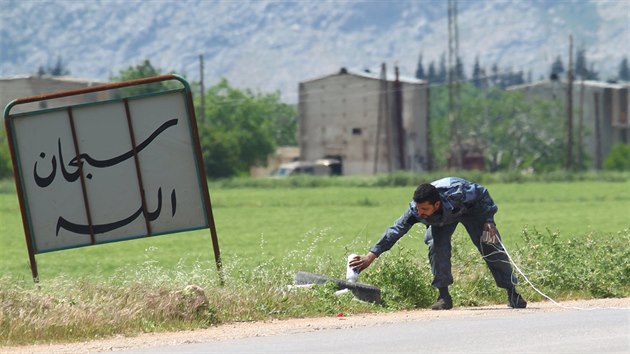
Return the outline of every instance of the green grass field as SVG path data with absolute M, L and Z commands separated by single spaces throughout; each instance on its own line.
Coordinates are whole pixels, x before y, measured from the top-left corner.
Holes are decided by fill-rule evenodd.
M 336 296 L 331 284 L 300 291 L 286 289 L 298 269 L 339 278 L 345 277 L 345 258 L 350 252 L 364 253 L 406 208 L 415 187 L 367 187 L 362 182 L 344 180 L 286 180 L 281 183 L 263 181 L 267 188 L 223 187 L 213 181 L 210 189 L 224 267 L 223 278 L 215 271 L 210 232 L 206 230 L 120 242 L 36 255 L 41 281 L 36 287 L 32 281 L 15 189 L 10 181 L 0 181 L 0 346 L 91 340 L 97 338 L 152 332 L 196 329 L 227 322 L 330 315 L 427 308 L 434 300 L 437 292 L 430 286 L 431 276 L 423 242 L 424 226 L 417 226 L 392 249 L 361 275 L 360 281 L 377 286 L 382 290 L 383 302 L 379 305 L 355 301 L 352 296 Z M 630 290 L 630 179 L 622 178 L 623 182 L 583 181 L 565 182 L 485 183 L 500 208 L 496 220 L 508 250 L 537 287 L 556 300 L 597 297 L 628 297 Z M 477 251 L 460 227 L 453 240 L 453 274 L 456 281 L 451 288 L 455 306 L 471 306 L 505 303 L 505 293 L 496 286 Z M 521 294 L 530 302 L 545 299 L 525 283 L 519 273 Z M 295 182 L 304 185 L 331 183 L 327 187 L 310 188 L 286 186 Z
M 269 189 L 247 188 L 218 189 L 211 187 L 210 192 L 223 262 L 227 269 L 252 268 L 267 262 L 285 262 L 288 255 L 294 258 L 320 256 L 339 260 L 339 277 L 344 271 L 343 265 L 347 253 L 364 253 L 405 209 L 413 192 L 414 187 L 338 187 Z M 617 232 L 630 228 L 630 182 L 587 182 L 552 183 L 486 184 L 499 208 L 496 221 L 508 249 L 525 241 L 519 236 L 525 228 L 543 233 L 558 233 L 561 239 L 580 238 L 590 235 L 597 237 L 614 237 Z M 36 256 L 41 281 L 60 276 L 75 277 L 97 275 L 108 276 L 127 267 L 145 263 L 168 268 L 179 267 L 185 270 L 199 262 L 214 262 L 209 230 L 197 231 L 40 254 Z M 2 181 L 0 192 L 0 265 L 3 276 L 30 279 L 30 271 L 17 197 L 10 181 Z M 404 247 L 419 250 L 418 257 L 425 257 L 426 247 L 422 242 L 424 226 L 418 225 L 398 243 Z M 456 237 L 467 237 L 460 226 Z

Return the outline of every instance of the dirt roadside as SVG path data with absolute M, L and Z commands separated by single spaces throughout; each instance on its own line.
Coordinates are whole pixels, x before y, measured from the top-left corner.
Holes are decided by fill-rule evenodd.
M 224 324 L 210 328 L 191 331 L 143 334 L 133 337 L 117 337 L 86 342 L 16 347 L 0 347 L 0 353 L 92 353 L 96 352 L 119 351 L 134 348 L 145 348 L 186 343 L 197 343 L 229 340 L 250 337 L 259 337 L 283 334 L 310 332 L 319 330 L 376 326 L 391 323 L 415 321 L 429 321 L 435 319 L 451 317 L 459 317 L 463 318 L 477 316 L 491 317 L 512 315 L 516 313 L 520 315 L 542 311 L 546 312 L 580 310 L 611 309 L 621 309 L 630 311 L 630 298 L 617 298 L 615 299 L 601 299 L 568 301 L 557 304 L 550 302 L 530 303 L 527 309 L 514 310 L 502 305 L 475 307 L 461 307 L 446 311 L 417 310 L 388 313 L 349 315 L 344 314 L 332 317 L 306 318 L 257 322 L 245 322 Z

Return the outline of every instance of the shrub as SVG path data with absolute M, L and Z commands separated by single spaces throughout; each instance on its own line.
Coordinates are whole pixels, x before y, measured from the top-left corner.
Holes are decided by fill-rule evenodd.
M 603 163 L 603 167 L 605 170 L 618 171 L 630 171 L 630 144 L 615 144 L 611 149 L 611 150 L 606 158 Z
M 547 291 L 549 295 L 553 297 L 559 294 L 573 294 L 577 293 L 589 297 L 620 297 L 628 295 L 630 276 L 628 259 L 630 259 L 630 230 L 626 229 L 615 234 L 597 234 L 591 233 L 579 239 L 560 240 L 558 233 L 548 231 L 544 234 L 537 231 L 525 229 L 521 234 L 527 245 L 518 250 L 519 258 L 522 268 L 527 270 L 529 279 L 534 284 L 543 292 Z
M 0 179 L 8 177 L 12 175 L 12 166 L 8 143 L 7 143 L 4 130 L 0 129 Z
M 396 249 L 384 254 L 364 276 L 360 281 L 376 285 L 381 288 L 384 306 L 391 309 L 401 309 L 420 308 L 427 307 L 435 301 L 436 291 L 431 287 L 432 277 L 430 271 L 430 267 L 427 263 L 426 257 L 418 255 L 418 252 L 414 252 L 400 246 Z

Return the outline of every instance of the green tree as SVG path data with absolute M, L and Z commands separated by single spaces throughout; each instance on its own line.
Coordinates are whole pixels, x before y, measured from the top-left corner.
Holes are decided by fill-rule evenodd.
M 200 123 L 200 139 L 206 172 L 209 177 L 216 178 L 221 178 L 247 174 L 251 166 L 263 166 L 267 164 L 268 156 L 273 153 L 278 145 L 296 145 L 296 113 L 293 107 L 281 102 L 279 94 L 255 94 L 248 90 L 244 91 L 231 87 L 227 80 L 223 80 L 208 90 L 204 98 L 206 120 Z
M 419 57 L 419 58 L 416 71 L 415 76 L 417 79 L 423 80 L 426 78 L 422 61 L 423 61 L 422 54 L 422 52 Z
M 4 128 L 0 128 L 0 178 L 4 178 L 8 177 L 12 175 L 12 166 L 10 154 L 7 140 L 6 135 Z
M 429 65 L 427 76 L 426 78 L 428 82 L 433 83 L 435 83 L 437 80 L 437 75 L 434 61 L 431 61 Z
M 280 97 L 279 92 L 271 95 L 267 95 L 265 101 L 268 105 L 269 109 L 269 116 L 273 121 L 273 125 L 275 142 L 277 146 L 298 146 L 297 135 L 297 111 L 295 106 L 284 104 L 280 102 Z
M 611 149 L 608 155 L 605 159 L 603 163 L 603 167 L 605 170 L 624 171 L 630 171 L 630 145 L 626 144 L 615 144 Z
M 140 64 L 129 67 L 120 71 L 118 76 L 114 76 L 110 77 L 110 81 L 119 82 L 140 79 L 161 75 L 164 73 L 159 69 L 153 67 L 149 60 L 145 60 Z M 118 90 L 118 97 L 127 97 L 156 92 L 166 91 L 180 87 L 175 81 L 163 81 L 144 85 L 140 85 L 123 88 Z
M 458 81 L 465 81 L 466 77 L 464 69 L 464 65 L 462 59 L 458 56 L 456 59 L 456 61 L 453 76 L 454 74 L 454 79 Z
M 63 76 L 71 74 L 68 69 L 61 56 L 58 56 L 55 66 L 48 65 L 47 69 L 42 66 L 39 67 L 37 72 L 38 76 L 48 75 L 55 76 Z
M 503 168 L 515 170 L 531 167 L 537 170 L 553 169 L 561 164 L 560 154 L 562 150 L 562 134 L 553 128 L 561 121 L 560 109 L 555 110 L 550 102 L 544 101 L 529 103 L 519 92 L 494 90 L 484 99 L 476 99 L 468 100 L 462 116 L 465 131 L 471 132 L 484 152 L 492 170 Z
M 194 97 L 196 101 L 196 116 L 200 117 L 200 100 L 204 99 L 205 120 L 198 123 L 199 138 L 207 176 L 213 178 L 222 178 L 248 174 L 250 166 L 261 166 L 266 165 L 268 157 L 280 145 L 297 145 L 297 124 L 295 107 L 280 102 L 280 93 L 268 94 L 255 94 L 247 90 L 243 91 L 230 87 L 228 80 L 223 80 L 205 92 L 205 97 Z M 153 67 L 149 60 L 145 60 L 141 64 L 129 67 L 120 71 L 119 75 L 111 77 L 111 81 L 126 81 L 162 75 L 162 70 Z M 135 86 L 120 89 L 118 93 L 119 97 L 128 97 L 180 88 L 180 84 L 173 80 Z M 193 83 L 193 87 L 199 84 Z
M 491 170 L 517 170 L 531 167 L 538 171 L 558 169 L 562 166 L 563 137 L 562 130 L 555 129 L 562 124 L 562 107 L 559 102 L 538 101 L 540 102 L 528 102 L 520 92 L 504 91 L 496 87 L 486 90 L 476 89 L 472 84 L 462 85 L 461 95 L 462 103 L 458 118 L 461 142 L 480 148 L 484 153 L 487 167 Z M 437 87 L 432 90 L 431 114 L 432 120 L 431 124 L 433 148 L 438 164 L 444 167 L 450 149 L 448 115 L 448 90 L 443 87 Z
M 628 64 L 628 60 L 625 56 L 621 61 L 619 66 L 618 75 L 618 80 L 623 81 L 630 81 L 630 68 Z
M 479 62 L 479 57 L 477 56 L 476 55 L 475 60 L 472 72 L 472 81 L 474 86 L 478 88 L 481 88 L 485 80 L 484 75 L 485 77 L 485 75 L 481 66 Z
M 564 72 L 564 66 L 560 55 L 558 55 L 555 61 L 552 63 L 550 71 L 550 77 L 555 77 L 556 79 L 560 77 Z
M 575 66 L 575 70 L 574 74 L 576 78 L 580 78 L 582 80 L 598 80 L 599 74 L 595 70 L 592 62 L 589 69 L 585 49 L 581 48 L 577 50 L 576 55 Z

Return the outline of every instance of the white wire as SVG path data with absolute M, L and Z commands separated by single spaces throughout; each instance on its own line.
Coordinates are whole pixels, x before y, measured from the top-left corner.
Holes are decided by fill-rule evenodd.
M 528 278 L 516 263 L 510 255 L 507 250 L 507 249 L 500 239 L 497 238 L 499 243 L 504 250 L 499 250 L 497 247 L 497 251 L 492 253 L 488 255 L 483 255 L 484 258 L 488 256 L 497 252 L 504 252 L 507 256 L 511 264 L 516 270 L 535 291 L 550 301 L 557 306 L 562 308 L 569 309 L 573 309 L 586 311 L 606 309 L 611 309 L 630 310 L 630 307 L 598 307 L 586 308 L 574 306 L 569 306 L 563 305 L 553 299 L 538 289 Z

